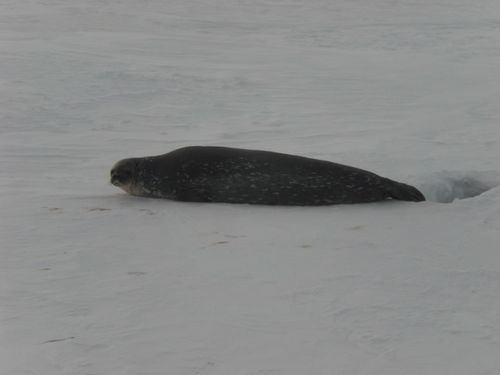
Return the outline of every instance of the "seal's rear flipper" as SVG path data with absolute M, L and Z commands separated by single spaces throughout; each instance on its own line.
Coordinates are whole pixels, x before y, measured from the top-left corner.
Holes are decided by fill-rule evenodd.
M 387 189 L 389 193 L 391 198 L 404 201 L 411 201 L 418 202 L 426 200 L 423 194 L 419 190 L 412 186 L 402 183 L 391 180 L 388 179 L 387 184 Z

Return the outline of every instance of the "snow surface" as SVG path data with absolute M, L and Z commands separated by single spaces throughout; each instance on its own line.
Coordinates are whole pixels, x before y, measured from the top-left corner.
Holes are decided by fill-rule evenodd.
M 257 375 L 400 374 L 500 374 L 500 176 L 500 3 L 496 0 L 259 1 L 103 0 L 5 0 L 0 3 L 0 157 L 1 220 L 0 231 L 0 375 L 50 374 L 125 375 L 252 374 Z M 309 208 L 185 203 L 129 197 L 108 183 L 110 167 L 120 158 L 160 154 L 178 147 L 195 144 L 236 146 L 293 153 L 348 164 L 419 186 L 430 201 L 423 203 L 394 202 Z

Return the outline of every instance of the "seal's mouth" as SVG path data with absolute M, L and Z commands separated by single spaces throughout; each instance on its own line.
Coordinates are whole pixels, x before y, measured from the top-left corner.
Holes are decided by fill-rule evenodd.
M 118 186 L 118 188 L 121 184 L 118 178 L 112 176 L 110 180 L 110 183 L 115 186 Z

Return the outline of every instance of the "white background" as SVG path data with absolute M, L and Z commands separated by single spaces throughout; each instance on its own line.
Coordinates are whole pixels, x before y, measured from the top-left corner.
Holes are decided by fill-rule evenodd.
M 0 371 L 1 375 L 166 375 L 223 374 L 232 375 L 431 374 L 498 375 L 500 370 L 500 187 L 500 169 L 500 3 L 495 0 L 387 0 L 235 1 L 129 0 L 2 0 L 0 4 Z M 161 154 L 184 145 L 227 145 L 281 151 L 353 165 L 419 187 L 430 200 L 424 203 L 393 202 L 311 208 L 182 203 L 130 197 L 109 184 L 109 169 L 120 158 Z M 446 204 L 441 202 L 486 191 L 483 195 Z

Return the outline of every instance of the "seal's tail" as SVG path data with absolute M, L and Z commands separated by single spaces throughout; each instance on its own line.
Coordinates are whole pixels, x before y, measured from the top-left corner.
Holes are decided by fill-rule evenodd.
M 419 190 L 412 186 L 402 183 L 387 179 L 387 189 L 389 193 L 391 198 L 404 201 L 412 201 L 416 202 L 425 201 L 425 197 Z

